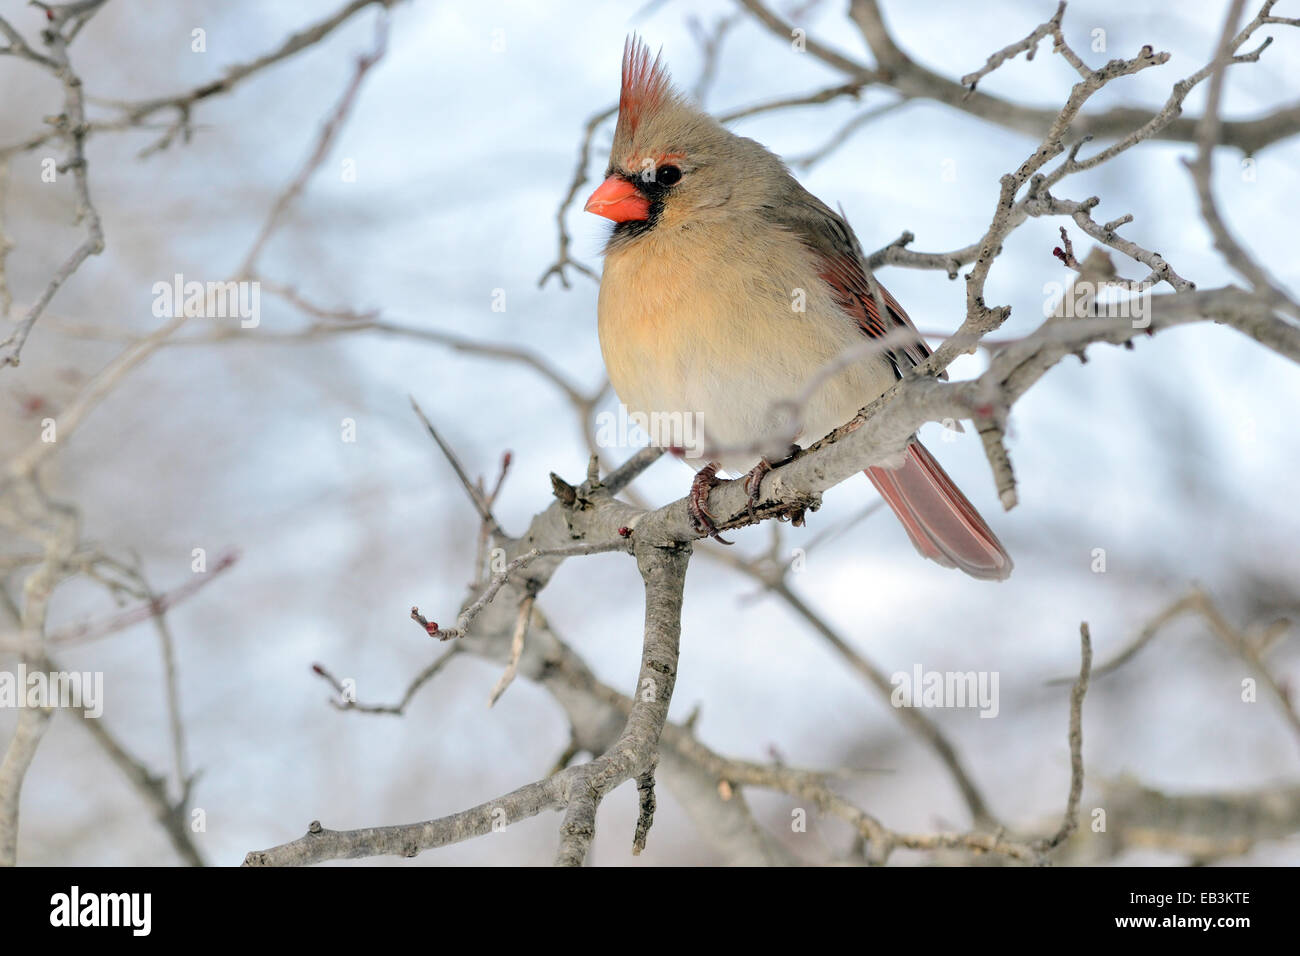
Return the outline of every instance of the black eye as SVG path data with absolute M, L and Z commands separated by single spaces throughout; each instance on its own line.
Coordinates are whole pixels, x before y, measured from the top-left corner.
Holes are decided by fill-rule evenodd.
M 658 167 L 655 178 L 658 183 L 667 186 L 671 186 L 679 182 L 682 176 L 680 168 L 674 165 L 667 164 Z

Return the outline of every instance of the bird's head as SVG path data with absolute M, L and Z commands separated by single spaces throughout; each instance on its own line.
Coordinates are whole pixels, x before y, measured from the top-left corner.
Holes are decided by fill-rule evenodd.
M 736 136 L 691 103 L 674 87 L 660 56 L 653 57 L 641 39 L 631 36 L 625 44 L 618 118 L 605 179 L 587 200 L 585 209 L 615 222 L 611 245 L 635 239 L 650 232 L 681 228 L 731 215 L 761 201 L 763 176 L 786 174 L 782 162 L 754 141 Z

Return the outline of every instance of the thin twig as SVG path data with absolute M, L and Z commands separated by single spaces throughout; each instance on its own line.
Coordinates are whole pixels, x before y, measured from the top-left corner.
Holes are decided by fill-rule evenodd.
M 489 707 L 493 706 L 513 681 L 517 673 L 519 663 L 523 650 L 535 597 L 531 592 L 521 601 L 516 625 L 512 636 L 508 661 L 506 668 L 489 695 Z

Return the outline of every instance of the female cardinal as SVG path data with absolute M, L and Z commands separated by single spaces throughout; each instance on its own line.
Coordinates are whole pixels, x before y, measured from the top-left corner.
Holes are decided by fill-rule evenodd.
M 624 51 L 618 119 L 605 180 L 589 197 L 585 209 L 613 221 L 599 293 L 599 337 L 610 380 L 624 406 L 651 421 L 699 421 L 711 451 L 685 457 L 703 466 L 692 485 L 691 512 L 700 530 L 717 535 L 706 501 L 720 467 L 738 475 L 753 467 L 745 481 L 756 502 L 782 405 L 800 399 L 798 438 L 809 444 L 843 424 L 929 354 L 903 308 L 884 289 L 885 316 L 870 291 L 859 243 L 847 222 L 799 185 L 779 158 L 753 140 L 737 136 L 691 104 L 672 86 L 666 69 L 638 38 L 629 38 Z M 1013 562 L 993 532 L 926 449 L 914 438 L 895 467 L 869 467 L 865 472 L 900 519 L 921 555 L 979 578 L 1005 579 Z M 863 336 L 880 340 L 879 347 L 829 373 L 836 359 L 865 341 Z

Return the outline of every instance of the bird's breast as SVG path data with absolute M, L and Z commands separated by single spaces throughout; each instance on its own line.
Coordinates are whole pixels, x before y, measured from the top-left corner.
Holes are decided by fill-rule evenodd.
M 656 445 L 684 444 L 691 459 L 721 459 L 728 471 L 744 471 L 759 459 L 758 447 L 782 429 L 783 404 L 797 398 L 841 352 L 865 341 L 853 320 L 840 311 L 807 249 L 792 235 L 777 231 L 696 228 L 649 234 L 610 251 L 605 260 L 598 305 L 600 343 L 611 383 L 626 411 L 671 428 L 683 427 L 700 441 L 678 441 L 668 434 L 651 434 Z M 893 384 L 893 373 L 884 359 L 868 357 L 826 378 L 803 404 L 801 443 L 819 439 Z

